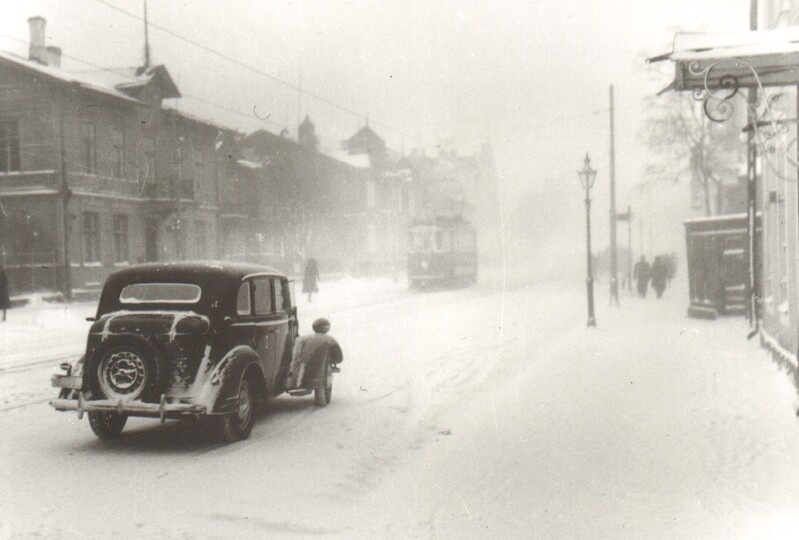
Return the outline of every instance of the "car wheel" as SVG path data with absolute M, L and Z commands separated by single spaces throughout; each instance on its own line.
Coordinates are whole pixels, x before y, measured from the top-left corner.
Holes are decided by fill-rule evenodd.
M 332 395 L 332 383 L 333 379 L 332 374 L 332 367 L 326 359 L 323 366 L 323 383 L 321 387 L 314 390 L 315 405 L 318 407 L 324 407 L 330 403 Z
M 120 437 L 128 417 L 126 415 L 110 412 L 88 411 L 88 417 L 91 428 L 97 437 L 103 440 L 112 440 Z
M 256 396 L 252 382 L 246 375 L 241 380 L 238 393 L 238 408 L 236 412 L 219 417 L 220 433 L 223 439 L 228 442 L 235 442 L 248 438 L 253 427 Z
M 135 340 L 128 338 L 110 344 L 98 350 L 87 364 L 86 371 L 87 383 L 93 395 L 101 399 L 156 401 L 163 386 L 161 382 L 163 369 L 158 359 L 154 348 L 142 340 Z

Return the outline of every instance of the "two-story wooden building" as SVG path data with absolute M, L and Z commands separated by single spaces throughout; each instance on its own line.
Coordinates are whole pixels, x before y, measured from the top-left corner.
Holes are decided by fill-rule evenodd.
M 181 94 L 164 66 L 73 73 L 60 68 L 60 48 L 45 46 L 45 19 L 36 17 L 29 19 L 31 39 L 28 59 L 0 51 L 0 212 L 2 255 L 15 291 L 54 288 L 70 293 L 72 289 L 95 289 L 114 267 L 145 261 L 216 256 L 219 198 L 216 144 L 222 128 L 179 112 L 175 101 Z

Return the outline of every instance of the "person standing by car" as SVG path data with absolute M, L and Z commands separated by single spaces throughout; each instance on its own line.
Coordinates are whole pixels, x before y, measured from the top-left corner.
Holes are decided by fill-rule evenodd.
M 287 390 L 302 388 L 315 390 L 316 406 L 326 406 L 330 401 L 332 386 L 332 373 L 340 372 L 338 366 L 343 360 L 342 349 L 335 339 L 327 334 L 332 326 L 327 318 L 319 318 L 312 323 L 313 334 L 299 337 L 295 342 L 292 359 L 285 384 Z
M 636 280 L 639 297 L 645 298 L 647 292 L 648 284 L 650 277 L 650 266 L 643 255 L 642 255 L 638 263 L 634 267 L 633 275 Z
M 303 282 L 303 293 L 307 293 L 309 303 L 311 302 L 313 293 L 318 292 L 317 281 L 319 277 L 319 272 L 317 263 L 315 259 L 311 257 L 308 260 L 305 267 Z
M 5 267 L 0 265 L 0 308 L 3 312 L 2 321 L 5 322 L 6 320 L 6 313 L 10 306 L 10 301 L 8 283 L 8 279 Z

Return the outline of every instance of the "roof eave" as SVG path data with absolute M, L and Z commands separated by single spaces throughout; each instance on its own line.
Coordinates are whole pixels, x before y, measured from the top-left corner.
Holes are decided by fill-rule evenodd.
M 95 93 L 112 99 L 116 99 L 138 105 L 146 105 L 145 103 L 123 94 L 115 89 L 99 87 L 73 79 L 72 80 L 56 76 L 42 69 L 38 69 L 34 66 L 28 65 L 22 62 L 17 62 L 7 58 L 0 56 L 0 63 L 14 69 L 30 73 L 35 76 L 45 78 L 49 81 L 67 87 L 78 88 L 85 91 Z

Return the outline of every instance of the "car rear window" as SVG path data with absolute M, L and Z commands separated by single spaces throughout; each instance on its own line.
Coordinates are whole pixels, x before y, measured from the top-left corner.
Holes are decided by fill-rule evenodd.
M 129 304 L 152 303 L 196 303 L 201 297 L 202 291 L 198 285 L 181 283 L 138 283 L 128 285 L 123 288 L 120 295 L 120 302 Z

